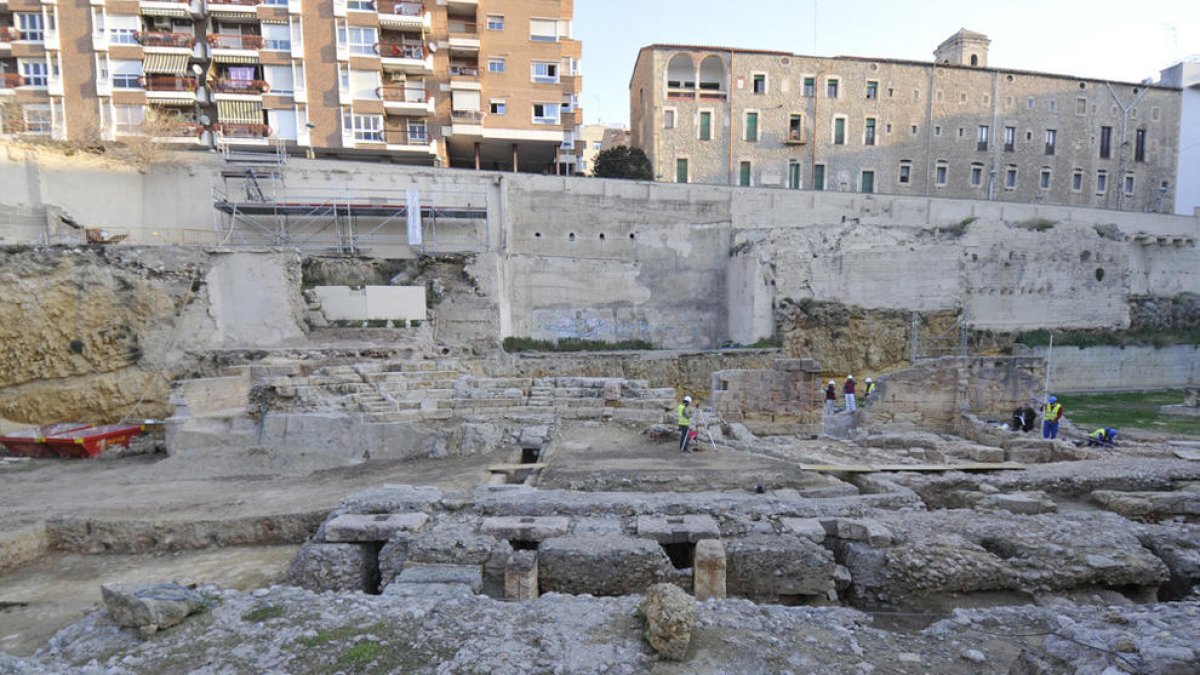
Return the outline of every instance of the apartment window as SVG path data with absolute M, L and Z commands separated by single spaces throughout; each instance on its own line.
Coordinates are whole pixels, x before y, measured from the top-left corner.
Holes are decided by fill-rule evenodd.
M 44 41 L 44 28 L 43 15 L 40 13 L 32 13 L 18 12 L 14 14 L 16 27 L 19 31 L 20 37 L 22 41 L 40 42 Z
M 38 105 L 25 105 L 22 110 L 25 132 L 32 134 L 51 134 L 53 125 L 52 118 L 52 112 L 49 105 Z
M 934 130 L 934 136 L 936 137 L 940 137 L 941 135 L 941 129 L 940 125 L 935 125 Z
M 18 63 L 24 86 L 39 87 L 46 87 L 48 79 L 48 68 L 46 62 L 42 60 L 19 60 Z
M 702 111 L 699 113 L 698 134 L 699 140 L 711 140 L 712 112 L 708 111 Z
M 338 64 L 339 82 L 339 93 L 345 96 L 349 96 L 350 84 L 350 72 L 348 66 L 345 64 Z
M 878 97 L 878 82 L 874 81 L 868 81 L 866 84 L 866 100 L 876 100 Z
M 505 20 L 503 15 L 488 15 L 487 17 L 486 24 L 487 30 L 496 31 L 500 31 L 504 30 Z
M 834 119 L 833 142 L 836 145 L 844 145 L 845 143 L 846 122 L 845 118 L 839 117 Z
M 788 137 L 788 141 L 793 142 L 803 142 L 803 116 L 798 114 L 793 114 L 789 116 Z
M 499 74 L 505 72 L 505 67 L 506 63 L 504 58 L 500 57 L 489 57 L 487 67 L 489 73 L 495 73 Z
M 664 109 L 664 123 L 663 125 L 665 129 L 673 129 L 676 125 L 675 121 L 676 113 L 675 109 Z
M 1107 174 L 1104 170 L 1097 173 L 1096 188 L 1096 194 L 1101 195 L 1105 194 L 1107 190 Z
M 347 112 L 343 114 L 343 128 L 352 134 L 355 141 L 371 141 L 378 142 L 383 141 L 383 117 L 379 115 L 367 115 Z
M 814 165 L 813 184 L 813 188 L 816 190 L 821 191 L 825 190 L 825 173 L 826 167 L 823 163 Z
M 1135 176 L 1132 174 L 1128 174 L 1125 176 L 1124 187 L 1124 194 L 1132 196 L 1135 190 Z
M 958 131 L 958 137 L 960 138 L 964 138 L 965 136 L 965 128 L 959 126 Z
M 948 166 L 945 162 L 940 162 L 936 165 L 935 172 L 935 183 L 937 187 L 945 187 L 948 179 Z
M 122 89 L 137 89 L 141 88 L 140 80 L 142 73 L 142 62 L 137 60 L 111 60 L 112 78 L 112 84 L 113 88 Z
M 971 165 L 970 176 L 970 184 L 974 187 L 979 187 L 982 185 L 983 165 L 976 163 Z
M 551 19 L 530 19 L 530 40 L 541 42 L 558 42 L 558 24 L 557 20 Z
M 1006 169 L 1005 182 L 1005 190 L 1014 190 L 1017 185 L 1017 167 L 1011 165 Z
M 293 71 L 291 66 L 277 66 L 267 65 L 263 66 L 264 78 L 269 87 L 269 91 L 273 94 L 278 94 L 289 95 L 293 94 L 295 89 L 293 75 Z
M 1057 103 L 1056 99 L 1050 99 L 1048 102 L 1048 110 L 1052 112 L 1056 111 Z
M 1040 189 L 1045 190 L 1049 190 L 1051 186 L 1051 179 L 1052 171 L 1047 167 L 1043 167 L 1040 172 L 1039 185 Z
M 1056 151 L 1056 130 L 1050 129 L 1045 130 L 1045 155 L 1054 155 Z
M 860 192 L 869 194 L 874 192 L 874 171 L 869 170 L 865 170 L 861 172 L 860 187 Z
M 838 96 L 839 80 L 835 78 L 829 78 L 827 81 L 827 98 L 837 98 Z
M 291 35 L 290 26 L 286 24 L 269 24 L 263 23 L 262 27 L 264 42 L 264 49 L 278 51 L 287 51 L 291 50 Z
M 801 169 L 800 162 L 795 159 L 790 159 L 788 166 L 788 189 L 800 189 L 801 185 Z
M 532 78 L 533 83 L 559 83 L 558 68 L 558 64 L 554 63 L 540 62 L 534 62 L 531 64 Z
M 960 93 L 960 104 L 964 104 L 967 102 L 967 98 L 968 98 L 966 93 Z
M 911 161 L 902 161 L 899 165 L 898 183 L 906 185 L 911 184 Z
M 767 93 L 767 78 L 765 74 L 752 74 L 752 92 L 757 95 L 762 95 Z
M 1146 153 L 1146 129 L 1137 129 L 1135 133 L 1135 161 L 1140 162 L 1144 162 Z
M 1027 109 L 1030 110 L 1034 109 L 1036 105 L 1036 99 L 1033 97 L 1027 97 Z
M 1083 172 L 1077 168 L 1072 175 L 1072 192 L 1082 192 L 1083 176 Z
M 268 6 L 284 6 L 288 5 L 287 0 L 263 0 L 262 4 Z
M 379 100 L 379 89 L 381 85 L 380 70 L 364 70 L 352 69 L 350 72 L 349 91 L 351 98 L 363 100 Z
M 743 186 L 746 187 L 751 186 L 751 173 L 752 169 L 751 162 L 747 161 L 742 161 L 739 165 L 739 186 Z
M 347 9 L 355 11 L 375 11 L 373 0 L 347 0 Z
M 503 100 L 490 100 L 490 113 L 494 115 L 506 115 L 506 102 Z
M 689 177 L 688 160 L 685 158 L 677 158 L 676 163 L 676 183 L 689 183 Z
M 754 142 L 758 141 L 758 112 L 747 112 L 745 115 L 745 140 L 749 142 Z
M 377 32 L 375 28 L 371 27 L 357 27 L 351 26 L 348 30 L 349 54 L 371 56 L 375 55 L 375 44 L 377 41 Z
M 1004 152 L 1012 152 L 1015 150 L 1016 128 L 1007 125 L 1004 129 Z
M 113 108 L 113 119 L 115 126 L 115 131 L 119 134 L 137 134 L 145 118 L 145 107 L 141 105 L 132 106 L 128 105 L 115 105 Z
M 533 103 L 533 124 L 554 125 L 560 124 L 559 105 L 552 103 Z
M 981 151 L 985 151 L 988 149 L 989 139 L 989 133 L 990 129 L 988 125 L 980 125 L 978 128 L 977 143 L 977 149 Z
M 110 44 L 119 45 L 138 45 L 136 35 L 140 29 L 141 17 L 129 15 L 109 15 L 107 23 L 108 40 Z
M 876 118 L 866 118 L 864 133 L 864 144 L 868 146 L 872 146 L 876 144 Z
M 914 136 L 918 134 L 918 125 L 911 125 L 910 130 L 910 134 Z
M 1102 159 L 1109 159 L 1111 156 L 1111 147 L 1112 127 L 1106 126 L 1102 126 L 1100 129 L 1100 138 L 1099 157 Z
M 811 77 L 807 77 L 803 79 L 803 96 L 808 97 L 815 97 L 815 78 Z
M 419 120 L 409 119 L 406 127 L 409 144 L 422 143 L 428 143 L 428 130 L 425 120 Z
M 600 141 L 594 141 L 592 144 L 592 150 L 597 152 L 601 150 L 602 148 L 603 143 Z

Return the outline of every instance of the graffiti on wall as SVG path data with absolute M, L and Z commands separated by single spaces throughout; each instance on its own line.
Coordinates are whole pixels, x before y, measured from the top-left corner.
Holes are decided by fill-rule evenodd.
M 635 340 L 644 340 L 657 347 L 671 349 L 694 349 L 707 347 L 709 342 L 700 326 L 694 322 L 680 321 L 657 321 L 652 323 L 641 311 L 628 308 L 588 308 L 584 309 L 540 309 L 531 311 L 531 338 L 546 340 L 560 340 L 570 338 L 608 342 Z

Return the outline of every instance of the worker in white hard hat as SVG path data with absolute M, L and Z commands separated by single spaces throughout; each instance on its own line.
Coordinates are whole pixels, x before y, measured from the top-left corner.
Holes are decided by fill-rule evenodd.
M 689 434 L 691 423 L 691 417 L 690 408 L 692 401 L 691 395 L 685 395 L 682 402 L 677 408 L 676 412 L 680 435 L 680 443 L 679 447 L 681 452 L 688 453 Z
M 843 387 L 843 391 L 846 404 L 846 412 L 851 413 L 857 410 L 856 399 L 856 382 L 853 375 L 848 375 Z
M 864 398 L 869 399 L 872 395 L 876 388 L 876 383 L 869 376 L 865 381 L 865 387 Z
M 837 394 L 836 389 L 836 384 L 834 380 L 830 380 L 825 390 L 825 404 L 824 411 L 825 415 L 830 415 L 834 414 Z

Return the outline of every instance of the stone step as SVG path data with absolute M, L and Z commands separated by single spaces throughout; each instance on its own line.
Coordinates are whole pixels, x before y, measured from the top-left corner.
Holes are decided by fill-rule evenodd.
M 473 592 L 478 593 L 482 588 L 482 567 L 477 565 L 432 564 L 414 563 L 410 562 L 405 565 L 396 581 L 402 584 L 466 584 Z

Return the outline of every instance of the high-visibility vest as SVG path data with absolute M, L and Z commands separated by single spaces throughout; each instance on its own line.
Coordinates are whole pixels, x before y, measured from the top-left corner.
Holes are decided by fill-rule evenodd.
M 865 392 L 868 397 L 872 394 L 876 387 L 876 383 L 872 382 L 867 384 L 866 388 L 866 392 Z
M 1053 422 L 1057 421 L 1059 413 L 1063 405 L 1055 403 L 1057 404 L 1050 404 L 1045 406 L 1044 411 L 1044 420 Z
M 1106 429 L 1102 428 L 1096 430 L 1090 434 L 1091 437 L 1098 440 L 1105 439 L 1107 435 Z
M 677 421 L 679 426 L 690 426 L 690 418 L 686 415 L 687 408 L 686 404 L 680 404 L 677 409 Z

